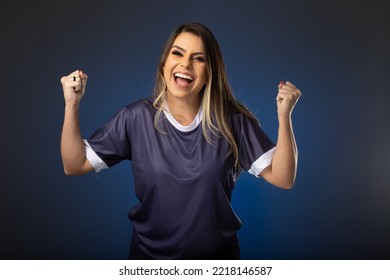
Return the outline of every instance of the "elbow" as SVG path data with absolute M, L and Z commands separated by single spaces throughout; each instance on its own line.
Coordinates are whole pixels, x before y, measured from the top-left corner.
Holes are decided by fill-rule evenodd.
M 278 176 L 277 177 L 275 181 L 275 186 L 276 186 L 282 189 L 289 190 L 293 189 L 295 183 L 296 175 L 296 171 Z
M 67 176 L 74 176 L 78 175 L 76 172 L 68 168 L 64 167 L 64 174 Z
M 72 161 L 68 161 L 63 159 L 63 170 L 65 175 L 68 176 L 73 176 L 82 175 L 87 173 L 93 170 L 92 166 L 91 166 L 87 163 L 89 163 L 86 159 L 84 162 Z
M 295 181 L 296 180 L 279 180 L 281 181 L 274 182 L 274 184 L 273 185 L 277 187 L 285 190 L 289 190 L 293 189 Z
M 63 165 L 64 174 L 67 176 L 75 176 L 84 174 L 81 170 L 73 168 L 70 166 Z
M 289 190 L 293 189 L 295 183 L 296 175 L 296 168 L 273 168 L 273 164 L 260 174 L 267 182 L 274 186 L 285 190 Z
M 287 178 L 287 179 L 283 181 L 282 185 L 280 187 L 286 190 L 289 190 L 293 189 L 295 182 L 296 173 L 294 173 L 294 175 L 289 178 Z
M 289 190 L 293 189 L 294 185 L 294 182 L 290 182 L 282 184 L 279 186 L 279 187 L 285 190 Z

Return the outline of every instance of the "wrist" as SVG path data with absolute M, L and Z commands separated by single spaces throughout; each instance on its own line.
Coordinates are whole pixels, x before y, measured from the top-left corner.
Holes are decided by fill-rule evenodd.
M 278 119 L 279 123 L 291 123 L 291 113 L 278 113 Z
M 65 110 L 74 110 L 78 111 L 80 103 L 81 102 L 78 102 L 74 100 L 75 101 L 66 101 L 65 104 Z

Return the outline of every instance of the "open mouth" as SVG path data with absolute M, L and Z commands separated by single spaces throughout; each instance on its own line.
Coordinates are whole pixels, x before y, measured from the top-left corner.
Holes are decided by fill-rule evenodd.
M 194 80 L 195 79 L 191 76 L 187 74 L 179 73 L 175 73 L 174 76 L 175 82 L 181 87 L 186 87 L 190 85 Z

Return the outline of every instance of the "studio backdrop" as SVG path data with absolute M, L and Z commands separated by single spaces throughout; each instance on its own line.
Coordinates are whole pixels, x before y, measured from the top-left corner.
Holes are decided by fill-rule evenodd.
M 221 46 L 229 77 L 236 96 L 259 118 L 262 127 L 275 142 L 277 136 L 276 93 L 279 80 L 292 81 L 303 93 L 293 113 L 293 121 L 299 152 L 299 166 L 295 187 L 289 191 L 280 190 L 244 172 L 239 176 L 232 200 L 233 207 L 243 224 L 239 235 L 243 259 L 388 259 L 390 255 L 390 154 L 389 95 L 388 78 L 390 74 L 389 1 L 364 1 L 334 0 L 306 1 L 201 0 L 194 2 L 172 1 L 85 1 L 2 1 L 0 5 L 0 62 L 1 97 L 0 124 L 0 259 L 127 259 L 132 227 L 127 217 L 128 210 L 138 203 L 134 193 L 131 162 L 123 162 L 98 174 L 70 177 L 64 175 L 60 154 L 60 139 L 64 110 L 60 78 L 77 69 L 83 69 L 89 76 L 87 89 L 80 108 L 82 136 L 87 137 L 123 106 L 144 97 L 151 95 L 159 56 L 170 33 L 180 24 L 195 21 L 203 23 L 213 31 Z

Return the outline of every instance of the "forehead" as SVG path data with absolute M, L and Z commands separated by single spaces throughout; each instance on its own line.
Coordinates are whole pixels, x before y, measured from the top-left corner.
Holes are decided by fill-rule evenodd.
M 173 43 L 173 46 L 177 46 L 185 50 L 185 51 L 194 52 L 204 52 L 204 45 L 202 39 L 198 36 L 192 33 L 186 32 L 181 32 L 176 38 Z

